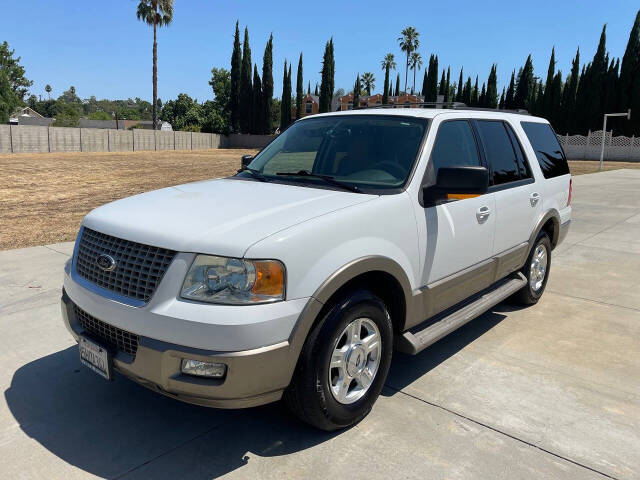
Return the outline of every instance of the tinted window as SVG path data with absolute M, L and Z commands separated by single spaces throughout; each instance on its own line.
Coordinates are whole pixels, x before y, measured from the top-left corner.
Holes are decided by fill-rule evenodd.
M 525 157 L 524 153 L 515 133 L 509 124 L 504 123 L 505 127 L 507 130 L 512 143 L 513 147 L 515 151 L 521 178 L 523 179 L 528 178 L 532 178 L 532 174 L 528 162 Z
M 480 166 L 480 160 L 475 139 L 469 122 L 465 120 L 457 120 L 442 123 L 439 128 L 434 146 L 432 150 L 431 156 L 434 172 L 437 179 L 437 172 L 439 168 L 444 167 L 469 166 Z
M 489 166 L 492 173 L 493 184 L 497 185 L 515 181 L 520 179 L 520 169 L 519 169 L 515 151 L 503 122 L 497 121 L 478 121 L 477 123 L 485 150 Z
M 535 152 L 542 171 L 545 178 L 549 178 L 569 174 L 569 168 L 565 156 L 556 136 L 549 124 L 529 122 L 520 122 Z

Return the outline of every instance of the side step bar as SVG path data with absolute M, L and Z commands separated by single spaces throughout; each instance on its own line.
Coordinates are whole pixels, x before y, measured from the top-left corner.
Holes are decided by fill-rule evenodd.
M 424 328 L 419 325 L 396 338 L 396 350 L 413 356 L 447 335 L 485 312 L 525 286 L 527 281 L 523 274 L 519 272 L 494 285 L 492 289 L 477 295 L 474 300 L 458 309 L 443 316 L 435 322 L 425 322 Z

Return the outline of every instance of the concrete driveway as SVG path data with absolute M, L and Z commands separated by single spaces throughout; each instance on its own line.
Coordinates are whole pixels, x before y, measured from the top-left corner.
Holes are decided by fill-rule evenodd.
M 71 253 L 71 243 L 0 252 L 0 390 L 0 478 L 176 478 L 207 479 L 225 475 L 231 478 L 578 478 L 640 478 L 640 170 L 619 170 L 574 178 L 574 222 L 566 242 L 554 253 L 551 276 L 545 295 L 537 306 L 521 310 L 503 304 L 413 358 L 396 354 L 385 390 L 368 418 L 351 430 L 330 434 L 314 431 L 296 421 L 278 404 L 248 410 L 224 411 L 190 406 L 160 396 L 122 378 L 109 384 L 79 364 L 76 346 L 60 321 L 59 300 L 63 264 Z

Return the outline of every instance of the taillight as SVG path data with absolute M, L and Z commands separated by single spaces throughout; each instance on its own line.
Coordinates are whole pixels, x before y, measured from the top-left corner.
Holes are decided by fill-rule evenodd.
M 572 179 L 570 179 L 569 190 L 568 198 L 567 202 L 567 206 L 569 206 L 571 202 L 572 196 Z

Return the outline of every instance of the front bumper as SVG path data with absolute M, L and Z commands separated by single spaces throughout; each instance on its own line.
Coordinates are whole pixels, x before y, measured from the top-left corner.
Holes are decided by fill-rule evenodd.
M 70 262 L 65 269 L 65 285 L 61 299 L 62 315 L 67 328 L 76 340 L 85 332 L 76 315 L 75 306 L 101 321 L 115 327 L 138 335 L 138 347 L 135 356 L 119 351 L 112 351 L 115 370 L 146 387 L 173 398 L 190 403 L 220 408 L 240 408 L 256 406 L 279 400 L 284 390 L 289 384 L 308 331 L 322 304 L 312 298 L 249 307 L 207 305 L 177 300 L 174 294 L 166 296 L 160 287 L 148 305 L 140 308 L 123 304 L 86 289 L 72 278 L 71 271 L 72 267 Z M 181 362 L 183 358 L 226 364 L 227 368 L 225 377 L 221 379 L 203 378 L 186 375 L 181 372 Z M 174 271 L 171 276 L 182 274 Z

